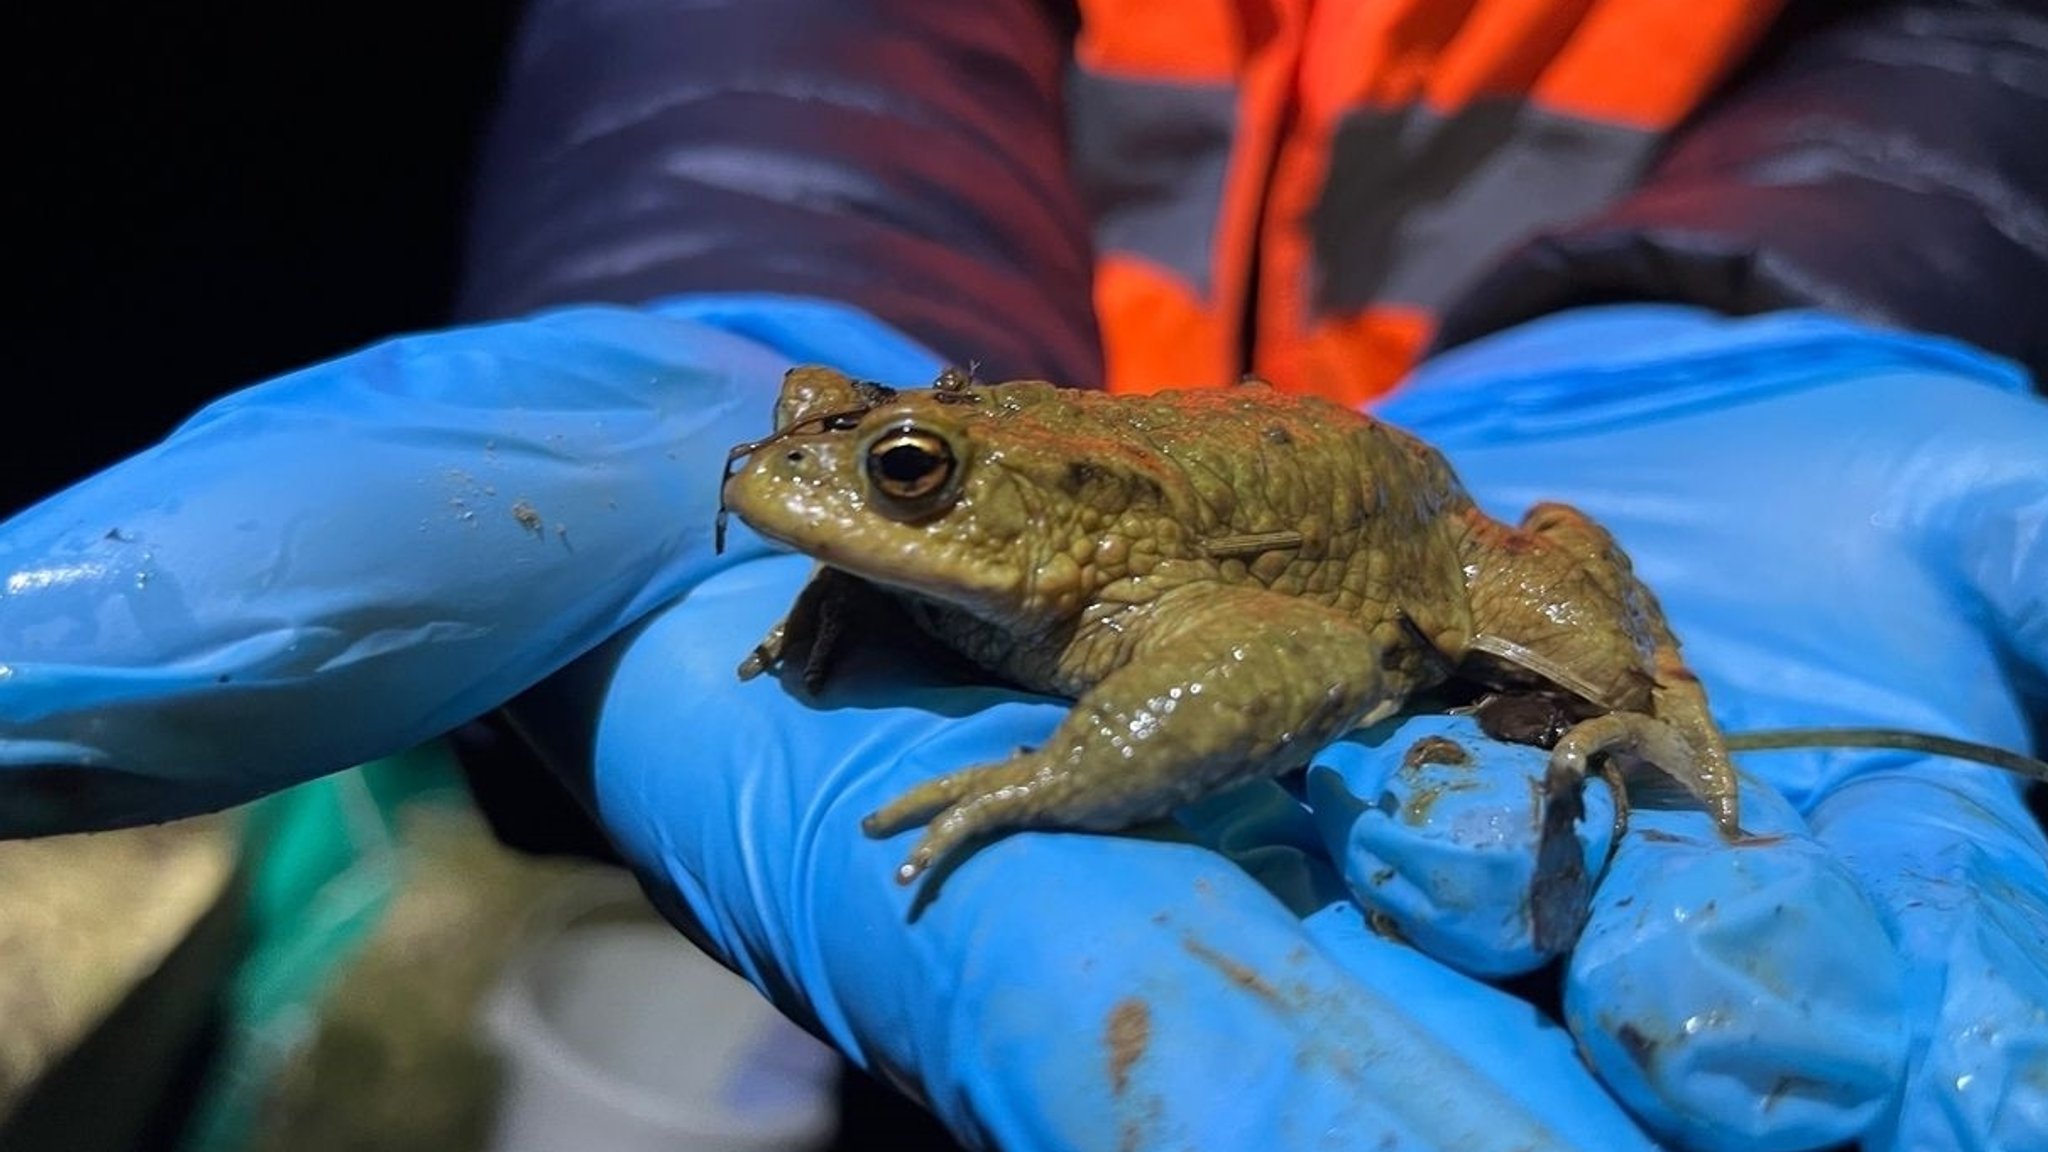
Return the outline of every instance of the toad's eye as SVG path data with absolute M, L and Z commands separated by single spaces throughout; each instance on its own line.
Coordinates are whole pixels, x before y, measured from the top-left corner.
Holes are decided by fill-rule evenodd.
M 871 489 L 887 514 L 910 518 L 930 511 L 954 495 L 959 465 L 952 448 L 944 438 L 931 430 L 912 426 L 890 430 L 877 437 L 866 449 L 865 466 Z

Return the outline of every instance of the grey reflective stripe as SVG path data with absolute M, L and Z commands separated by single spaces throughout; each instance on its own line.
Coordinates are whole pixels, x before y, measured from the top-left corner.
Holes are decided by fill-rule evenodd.
M 1132 254 L 1162 266 L 1189 282 L 1200 296 L 1208 293 L 1215 236 L 1237 120 L 1237 93 L 1233 87 L 1154 82 L 1098 75 L 1077 67 L 1069 70 L 1067 90 L 1070 145 L 1077 181 L 1095 222 L 1098 251 Z
M 1574 119 L 1515 100 L 1473 105 L 1447 117 L 1422 108 L 1357 110 L 1345 116 L 1335 136 L 1329 173 L 1312 217 L 1316 269 L 1314 305 L 1319 314 L 1353 311 L 1376 302 L 1440 308 L 1524 237 L 1539 229 L 1575 220 L 1607 204 L 1634 183 L 1663 137 L 1654 132 Z

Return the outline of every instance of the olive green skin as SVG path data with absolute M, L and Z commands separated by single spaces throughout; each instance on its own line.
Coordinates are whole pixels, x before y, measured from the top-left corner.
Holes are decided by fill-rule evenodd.
M 817 558 L 823 566 L 788 618 L 741 668 L 747 676 L 801 653 L 814 683 L 838 629 L 859 623 L 834 604 L 870 589 L 884 590 L 930 634 L 1010 682 L 1078 701 L 1056 733 L 1037 749 L 930 780 L 868 818 L 876 836 L 930 822 L 898 876 L 905 881 L 967 842 L 1023 826 L 1123 830 L 1239 781 L 1296 769 L 1332 738 L 1396 714 L 1411 695 L 1455 675 L 1495 688 L 1564 690 L 1597 715 L 1566 732 L 1552 753 L 1552 775 L 1575 788 L 1596 756 L 1651 766 L 1683 782 L 1731 833 L 1736 823 L 1733 775 L 1697 683 L 1685 669 L 1655 601 L 1605 532 L 1568 506 L 1542 504 L 1517 528 L 1480 513 L 1440 453 L 1404 431 L 1317 398 L 1292 396 L 1255 381 L 1241 387 L 1121 397 L 1030 382 L 983 385 L 949 372 L 933 388 L 893 393 L 818 367 L 788 373 L 777 406 L 777 435 L 734 451 L 748 463 L 724 485 L 724 504 L 758 532 Z

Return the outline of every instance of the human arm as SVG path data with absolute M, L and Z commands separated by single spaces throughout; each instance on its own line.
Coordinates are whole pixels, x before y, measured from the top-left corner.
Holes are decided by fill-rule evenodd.
M 842 301 L 946 355 L 977 362 L 989 378 L 1037 376 L 1086 387 L 1101 376 L 1090 293 L 1089 228 L 1064 155 L 1063 82 L 1077 14 L 1070 3 L 1004 0 L 961 6 L 902 0 L 724 0 L 682 6 L 649 0 L 597 5 L 561 0 L 536 4 L 527 15 L 478 177 L 463 309 L 469 316 L 506 317 L 564 303 L 633 303 L 690 293 L 755 292 Z
M 1886 0 L 1873 3 L 1793 0 L 1747 66 L 1674 135 L 1638 187 L 1597 213 L 1532 238 L 1472 285 L 1444 317 L 1437 347 L 1451 347 L 1533 318 L 1583 305 L 1632 300 L 1695 304 L 1733 316 L 1812 307 L 1888 327 L 1952 336 L 2025 364 L 2037 379 L 2048 378 L 2048 350 L 2040 339 L 2048 310 L 2048 155 L 2037 145 L 2048 123 L 2048 13 L 2025 1 Z

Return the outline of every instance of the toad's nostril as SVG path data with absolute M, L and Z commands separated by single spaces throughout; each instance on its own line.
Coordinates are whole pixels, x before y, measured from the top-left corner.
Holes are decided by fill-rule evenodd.
M 801 450 L 791 450 L 786 455 L 785 459 L 790 463 L 801 462 L 805 457 L 805 453 Z

